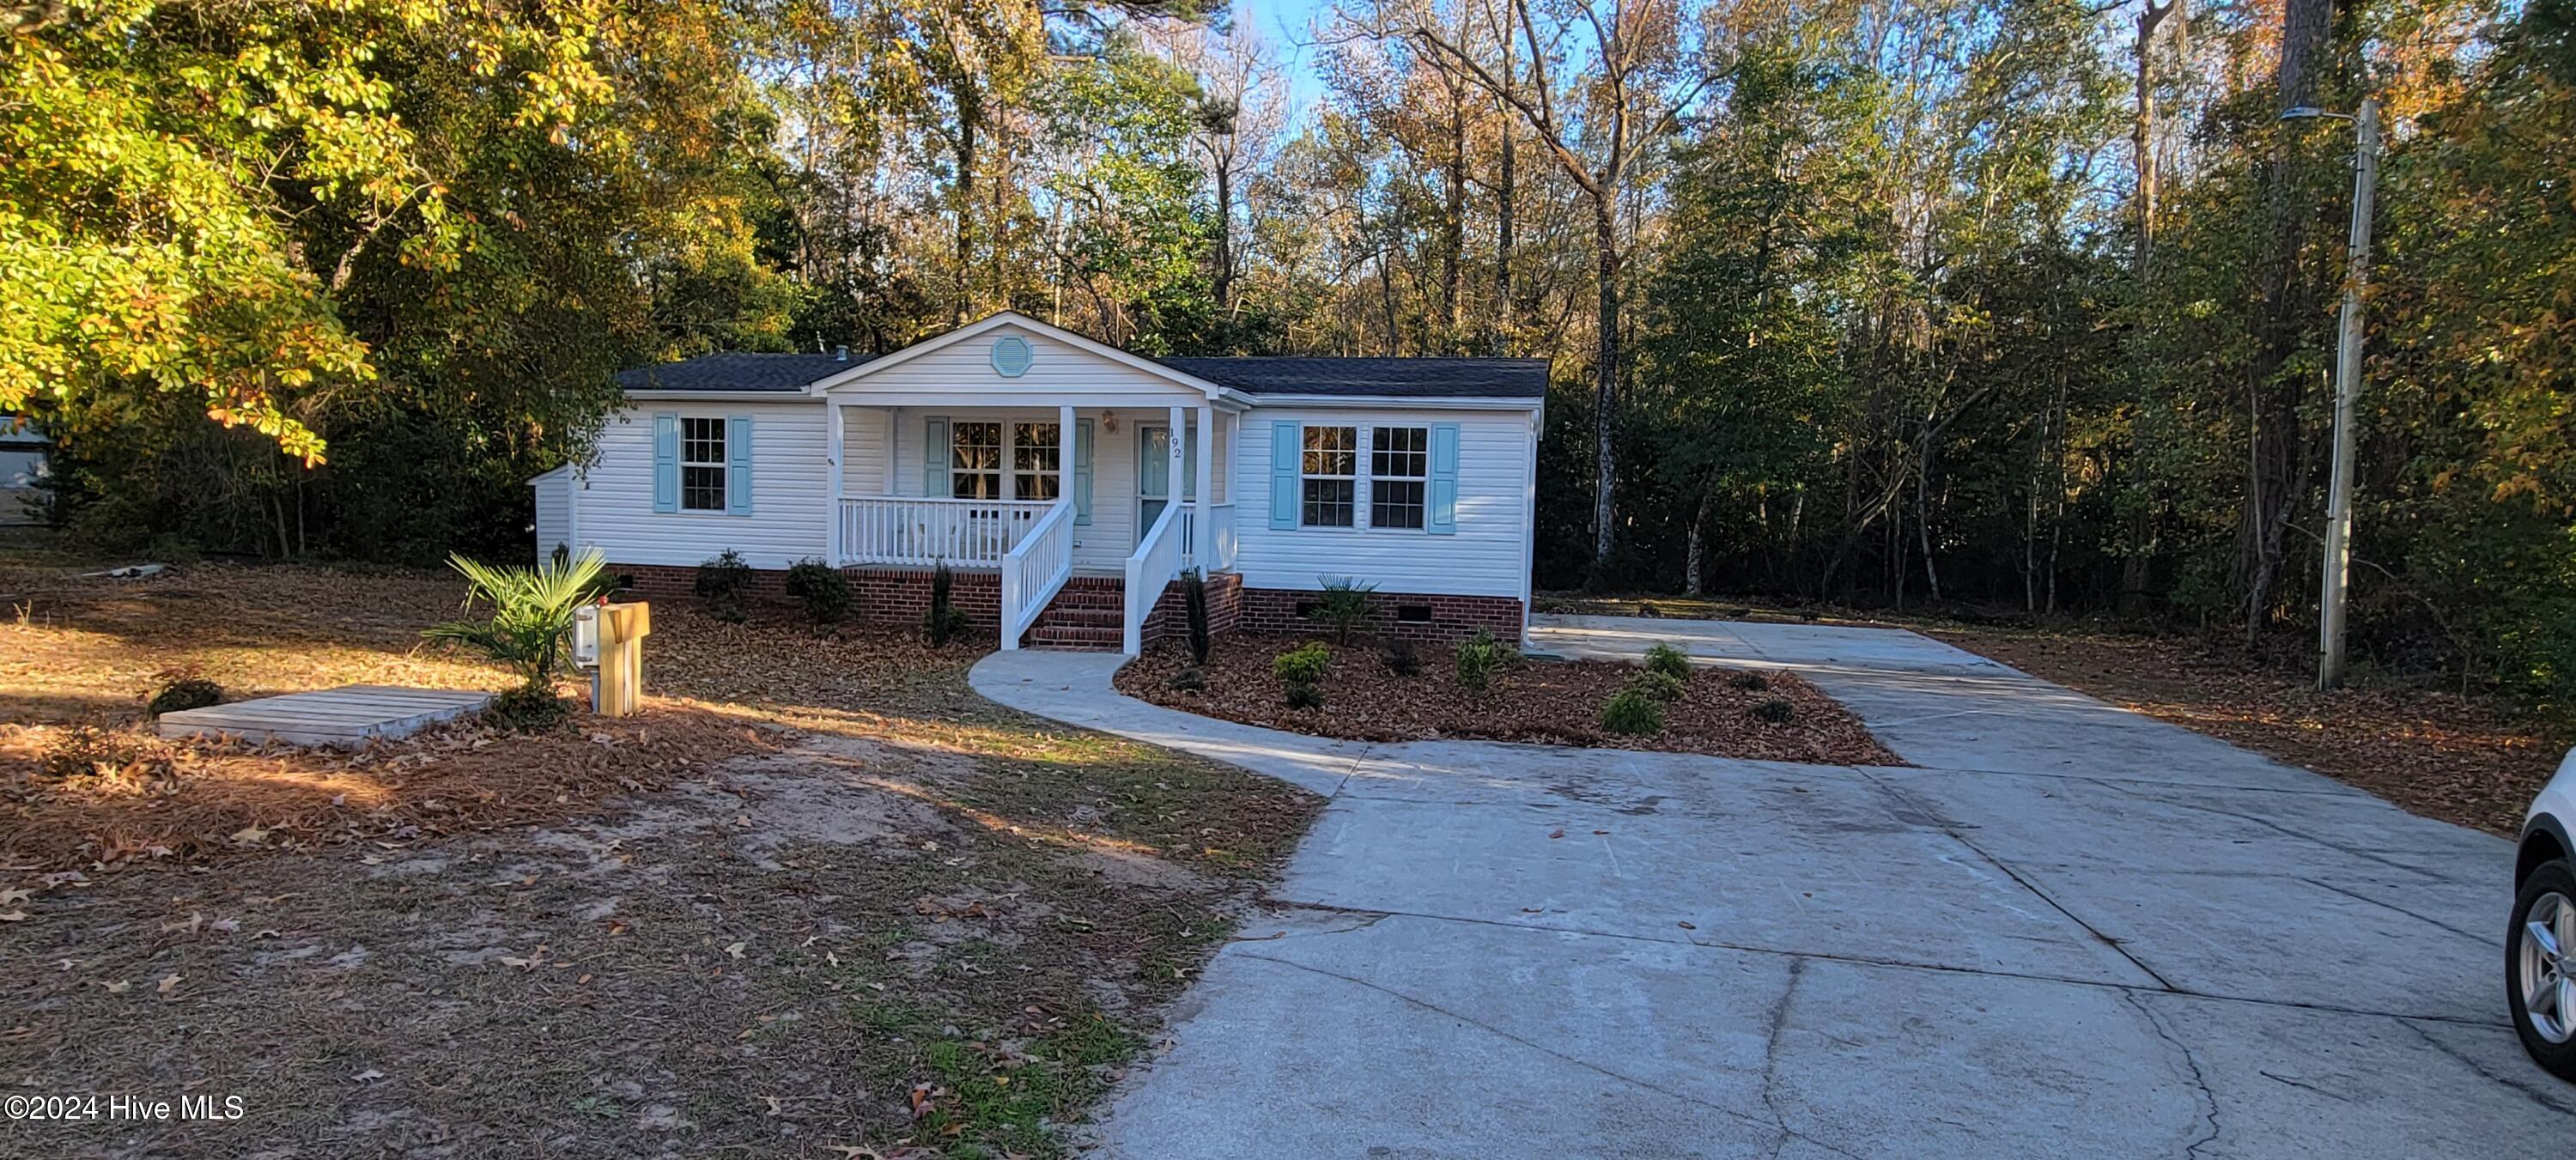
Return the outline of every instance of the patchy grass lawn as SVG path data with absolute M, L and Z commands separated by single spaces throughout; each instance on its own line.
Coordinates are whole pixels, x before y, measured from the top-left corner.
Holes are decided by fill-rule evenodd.
M 1223 766 L 1050 725 L 981 701 L 963 682 L 975 652 L 784 624 L 726 625 L 666 606 L 646 647 L 650 711 L 622 726 L 586 717 L 549 739 L 494 735 L 466 726 L 359 759 L 206 751 L 132 796 L 170 810 L 218 792 L 258 810 L 315 801 L 316 786 L 276 799 L 245 787 L 323 775 L 409 803 L 456 801 L 434 827 L 265 820 L 255 841 L 224 837 L 109 864 L 53 845 L 9 853 L 0 905 L 0 1070 L 14 1094 L 240 1098 L 241 1117 L 203 1122 L 18 1122 L 0 1126 L 0 1153 L 49 1156 L 470 1155 L 1046 1156 L 1159 1027 L 1163 1013 L 1318 810 L 1315 797 Z M 0 594 L 32 611 L 0 626 L 0 715 L 25 734 L 81 721 L 131 722 L 154 675 L 184 668 L 252 693 L 362 681 L 493 688 L 506 678 L 479 663 L 418 645 L 417 628 L 452 614 L 460 591 L 440 577 L 206 565 L 132 583 L 72 577 L 55 567 L 0 567 Z M 21 782 L 0 805 L 18 833 L 63 787 Z M 667 745 L 659 763 L 622 755 Z M 582 755 L 617 771 L 580 773 Z
M 1230 636 L 1217 643 L 1206 666 L 1191 666 L 1185 644 L 1161 641 L 1118 672 L 1114 683 L 1121 692 L 1153 703 L 1239 722 L 1313 735 L 1372 741 L 1466 738 L 1699 753 L 1738 758 L 1832 764 L 1901 765 L 1842 704 L 1796 675 L 1695 666 L 1677 698 L 1658 703 L 1663 727 L 1648 733 L 1617 733 L 1604 727 L 1603 705 L 1641 672 L 1639 665 L 1602 661 L 1514 661 L 1495 673 L 1481 691 L 1461 684 L 1450 648 L 1426 647 L 1418 651 L 1418 672 L 1400 675 L 1372 645 L 1328 646 L 1332 658 L 1320 708 L 1292 708 L 1272 667 L 1274 658 L 1311 638 Z M 1184 669 L 1196 669 L 1196 687 L 1173 681 Z
M 1817 608 L 1787 610 L 1727 600 L 1648 597 L 1599 598 L 1566 594 L 1541 599 L 1542 611 L 1878 625 L 1913 629 L 2050 681 L 2360 787 L 2414 813 L 2510 837 L 2518 833 L 2523 812 L 2564 755 L 2566 740 L 2492 702 L 2445 692 L 2382 683 L 2321 694 L 2311 687 L 2312 672 L 2248 654 L 2234 643 L 2088 627 L 2025 627 L 1922 616 L 1884 616 Z

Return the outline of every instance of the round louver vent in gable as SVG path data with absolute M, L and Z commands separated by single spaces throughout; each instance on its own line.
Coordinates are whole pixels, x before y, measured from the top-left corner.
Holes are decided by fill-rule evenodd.
M 1021 377 L 1030 367 L 1033 356 L 1031 347 L 1026 339 L 1015 335 L 1000 337 L 993 344 L 991 350 L 991 364 L 998 373 L 1005 377 Z

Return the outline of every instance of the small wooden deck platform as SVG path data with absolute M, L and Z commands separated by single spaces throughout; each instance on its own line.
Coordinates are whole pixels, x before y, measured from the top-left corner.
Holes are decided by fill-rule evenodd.
M 230 734 L 256 742 L 275 741 L 301 745 L 357 746 L 375 738 L 399 738 L 433 724 L 479 710 L 491 697 L 484 692 L 355 685 L 326 690 L 280 695 L 162 714 L 155 723 L 160 736 L 168 738 Z

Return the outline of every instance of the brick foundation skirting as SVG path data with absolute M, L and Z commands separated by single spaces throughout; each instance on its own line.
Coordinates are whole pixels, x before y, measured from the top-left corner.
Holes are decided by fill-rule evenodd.
M 1372 616 L 1367 630 L 1374 634 L 1434 643 L 1465 641 L 1481 627 L 1507 645 L 1521 638 L 1524 615 L 1522 600 L 1502 597 L 1396 593 L 1372 592 Z M 1320 599 L 1317 591 L 1246 588 L 1241 591 L 1240 629 L 1247 632 L 1286 635 L 1314 633 L 1321 627 L 1304 613 Z
M 1517 598 L 1375 592 L 1370 633 L 1431 642 L 1466 640 L 1482 627 L 1507 643 L 1520 639 L 1524 608 Z M 1314 591 L 1248 588 L 1239 573 L 1216 573 L 1207 577 L 1210 629 L 1217 636 L 1239 631 L 1278 635 L 1313 633 L 1319 626 L 1304 614 L 1319 598 Z M 895 631 L 918 631 L 928 616 L 933 570 L 848 566 L 841 570 L 854 588 L 853 622 Z M 954 570 L 951 603 L 968 615 L 970 632 L 990 636 L 997 631 L 1001 610 L 998 572 Z M 697 567 L 610 563 L 607 574 L 625 579 L 633 591 L 655 599 L 693 599 Z M 1186 633 L 1183 588 L 1176 580 L 1168 585 L 1148 614 L 1141 635 L 1146 642 Z M 763 602 L 786 602 L 783 570 L 752 571 L 751 597 Z M 1117 577 L 1075 576 L 1067 580 L 1066 591 L 1123 591 L 1123 581 Z

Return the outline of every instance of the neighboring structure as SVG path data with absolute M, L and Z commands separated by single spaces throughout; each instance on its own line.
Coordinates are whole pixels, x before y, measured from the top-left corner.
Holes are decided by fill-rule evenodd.
M 0 525 L 38 523 L 42 518 L 42 495 L 37 482 L 45 476 L 48 443 L 20 417 L 0 413 Z
M 815 557 L 845 568 L 859 589 L 862 617 L 894 626 L 921 622 L 934 566 L 944 561 L 956 572 L 955 600 L 1012 648 L 1025 643 L 1124 648 L 1178 628 L 1178 574 L 1203 566 L 1218 627 L 1289 631 L 1329 580 L 1374 584 L 1383 630 L 1431 639 L 1460 638 L 1482 627 L 1509 641 L 1524 634 L 1530 591 L 1536 457 L 1547 371 L 1543 359 L 1144 358 L 1007 312 L 872 360 L 827 355 L 715 354 L 620 375 L 630 407 L 609 420 L 587 468 L 562 468 L 534 479 L 538 554 L 596 546 L 639 589 L 685 594 L 699 564 L 730 548 L 775 585 L 792 563 Z

